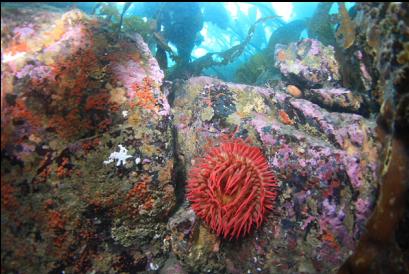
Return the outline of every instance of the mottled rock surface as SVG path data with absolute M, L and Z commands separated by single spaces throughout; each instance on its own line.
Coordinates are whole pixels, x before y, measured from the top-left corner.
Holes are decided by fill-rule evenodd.
M 275 48 L 275 64 L 276 66 L 286 78 L 298 85 L 312 88 L 313 87 L 318 88 L 324 86 L 334 86 L 340 79 L 338 63 L 335 58 L 335 52 L 333 46 L 324 46 L 320 41 L 313 39 L 304 39 L 298 42 L 291 43 L 288 45 L 277 44 Z
M 169 109 L 166 97 L 160 90 L 163 74 L 148 48 L 138 34 L 121 36 L 108 32 L 102 23 L 75 10 L 63 14 L 41 10 L 14 9 L 6 10 L 2 10 L 2 48 L 1 191 L 1 213 L 2 273 L 111 273 L 143 271 L 157 269 L 165 262 L 170 246 L 167 219 L 175 204 L 174 186 L 172 182 L 173 156 Z
M 365 89 L 369 89 L 372 102 L 377 102 L 375 109 L 379 111 L 377 119 L 377 132 L 382 149 L 380 155 L 379 163 L 381 175 L 379 179 L 381 185 L 379 198 L 374 212 L 366 225 L 366 232 L 361 239 L 355 252 L 345 263 L 340 270 L 340 274 L 361 273 L 409 273 L 409 145 L 409 29 L 409 5 L 405 2 L 388 3 L 358 3 L 354 20 L 357 31 L 354 45 L 343 53 L 345 57 L 344 68 L 353 76 L 344 79 L 349 80 L 349 84 L 362 85 Z
M 327 109 L 334 111 L 342 112 L 355 113 L 364 112 L 363 106 L 362 97 L 354 95 L 353 91 L 343 88 L 322 88 L 320 89 L 308 89 L 304 92 L 306 99 L 319 105 Z
M 375 143 L 374 122 L 355 114 L 329 112 L 317 105 L 304 99 L 293 98 L 284 91 L 222 82 L 211 78 L 199 77 L 193 78 L 177 89 L 173 104 L 174 124 L 177 130 L 178 154 L 180 163 L 188 170 L 192 161 L 208 147 L 221 142 L 223 138 L 246 138 L 254 145 L 262 147 L 266 157 L 279 180 L 280 193 L 275 210 L 268 217 L 262 228 L 250 236 L 237 241 L 226 241 L 215 238 L 206 225 L 192 216 L 188 207 L 181 209 L 176 221 L 171 222 L 173 251 L 189 270 L 194 271 L 201 268 L 214 272 L 240 273 L 244 271 L 282 273 L 307 272 L 328 272 L 338 267 L 355 247 L 376 199 L 377 149 Z

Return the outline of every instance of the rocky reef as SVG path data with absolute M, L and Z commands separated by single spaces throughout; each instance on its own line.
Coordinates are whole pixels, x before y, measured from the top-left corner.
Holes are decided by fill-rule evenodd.
M 326 86 L 331 85 L 335 85 L 340 79 L 338 64 L 335 58 L 335 52 L 333 46 L 325 46 L 317 40 L 313 39 L 303 39 L 303 40 L 285 45 L 277 44 L 275 48 L 275 62 L 280 71 L 289 81 L 309 88 Z
M 184 174 L 188 170 L 196 155 L 201 155 L 207 145 L 221 143 L 224 136 L 246 139 L 254 145 L 261 147 L 278 179 L 280 192 L 273 211 L 267 218 L 266 224 L 252 235 L 239 241 L 226 241 L 215 237 L 203 223 L 196 218 L 186 203 L 171 220 L 172 239 L 184 239 L 184 241 L 172 241 L 172 248 L 178 258 L 193 272 L 201 271 L 239 273 L 243 271 L 282 273 L 305 272 L 328 272 L 340 265 L 354 248 L 363 230 L 366 218 L 374 206 L 377 188 L 377 149 L 374 129 L 375 123 L 356 114 L 330 112 L 304 99 L 291 97 L 285 89 L 256 87 L 223 82 L 212 78 L 192 78 L 176 90 L 172 108 L 178 146 L 177 153 L 180 165 L 185 167 Z M 241 261 L 234 261 L 238 255 Z M 308 258 L 302 254 L 309 254 Z
M 349 68 L 350 72 L 356 78 L 349 78 L 354 85 L 370 86 L 370 97 L 376 102 L 380 112 L 377 116 L 377 134 L 382 148 L 379 161 L 380 165 L 380 195 L 375 209 L 366 227 L 367 231 L 363 236 L 355 252 L 340 269 L 339 273 L 409 273 L 409 205 L 408 201 L 409 189 L 409 94 L 408 88 L 409 82 L 409 25 L 407 19 L 409 15 L 409 5 L 405 3 L 362 3 L 357 6 L 357 13 L 354 22 L 357 27 L 357 37 L 353 46 L 345 50 L 346 61 L 344 68 Z
M 408 228 L 408 172 L 409 138 L 408 61 L 408 4 L 370 3 L 357 5 L 357 14 L 353 20 L 356 37 L 343 50 L 311 38 L 275 47 L 275 63 L 283 78 L 266 87 L 229 83 L 205 76 L 166 82 L 157 62 L 138 33 L 115 33 L 104 23 L 77 10 L 61 13 L 55 10 L 2 8 L 1 127 L 1 273 L 335 273 L 403 273 L 407 272 Z M 243 140 L 250 145 L 260 148 L 277 180 L 277 197 L 260 228 L 237 240 L 228 240 L 218 236 L 196 215 L 186 197 L 186 183 L 190 168 L 206 150 L 234 138 Z M 377 102 L 368 111 L 368 97 Z
M 155 270 L 166 260 L 170 245 L 170 232 L 167 228 L 167 219 L 175 205 L 175 192 L 172 180 L 173 154 L 169 106 L 166 97 L 159 88 L 162 84 L 163 74 L 139 34 L 132 34 L 118 38 L 105 29 L 103 24 L 77 10 L 62 14 L 48 11 L 19 9 L 2 11 L 2 80 L 1 165 L 2 273 L 84 273 L 92 271 L 100 273 L 113 273 Z

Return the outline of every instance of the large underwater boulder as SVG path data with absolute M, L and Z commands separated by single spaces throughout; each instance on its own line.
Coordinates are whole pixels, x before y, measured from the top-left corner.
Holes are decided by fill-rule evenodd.
M 164 261 L 169 251 L 170 232 L 167 228 L 167 218 L 175 205 L 175 194 L 172 180 L 173 156 L 169 106 L 166 97 L 160 89 L 164 75 L 139 34 L 120 35 L 108 31 L 104 24 L 76 10 L 61 13 L 38 9 L 1 9 L 2 46 L 1 172 L 1 212 L 2 272 L 9 273 L 114 273 L 156 270 Z
M 335 51 L 333 46 L 324 46 L 320 41 L 313 39 L 304 39 L 297 42 L 294 42 L 287 45 L 279 44 L 275 45 L 275 65 L 286 78 L 296 84 L 307 87 L 314 87 L 318 88 L 322 87 L 333 86 L 338 83 L 340 79 L 339 66 L 335 58 Z
M 329 272 L 339 267 L 355 248 L 364 228 L 366 220 L 374 206 L 377 195 L 377 164 L 378 156 L 374 128 L 375 122 L 356 114 L 331 112 L 305 99 L 293 97 L 283 89 L 274 89 L 227 83 L 207 77 L 197 77 L 178 85 L 173 103 L 174 125 L 177 130 L 177 160 L 181 176 L 186 175 L 196 157 L 202 155 L 208 146 L 217 145 L 227 138 L 241 138 L 262 149 L 271 169 L 275 172 L 279 182 L 279 193 L 274 210 L 268 215 L 265 223 L 250 236 L 234 241 L 222 240 L 215 235 L 204 222 L 198 219 L 187 203 L 174 215 L 169 223 L 172 233 L 172 250 L 188 269 L 193 272 L 230 273 L 256 272 L 277 273 L 306 273 Z

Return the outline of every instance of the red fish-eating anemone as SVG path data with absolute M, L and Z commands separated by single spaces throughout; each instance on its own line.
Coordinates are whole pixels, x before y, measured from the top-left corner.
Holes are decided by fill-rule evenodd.
M 268 163 L 260 148 L 249 145 L 239 139 L 221 144 L 220 146 L 211 148 L 203 158 L 198 159 L 189 172 L 187 187 L 187 196 L 195 213 L 207 223 L 218 235 L 228 239 L 237 238 L 247 235 L 254 226 L 258 228 L 265 218 L 267 211 L 272 209 L 277 195 L 277 186 L 274 174 L 269 168 Z

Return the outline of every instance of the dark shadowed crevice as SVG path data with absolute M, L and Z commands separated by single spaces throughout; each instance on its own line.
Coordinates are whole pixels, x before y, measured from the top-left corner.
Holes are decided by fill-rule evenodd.
M 175 211 L 182 205 L 185 199 L 186 172 L 185 167 L 185 163 L 183 159 L 183 155 L 181 155 L 179 144 L 177 140 L 177 130 L 175 126 L 172 126 L 172 144 L 174 159 L 174 165 L 172 177 L 172 181 L 174 182 L 175 190 L 176 202 Z

